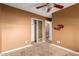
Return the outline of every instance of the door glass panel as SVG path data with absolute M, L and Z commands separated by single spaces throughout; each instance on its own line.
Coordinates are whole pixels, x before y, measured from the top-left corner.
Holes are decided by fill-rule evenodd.
M 35 34 L 34 38 L 35 38 L 34 42 L 37 42 L 37 22 L 38 21 L 34 20 L 34 30 Z
M 49 41 L 49 35 L 50 33 L 49 32 L 50 28 L 48 23 L 46 23 L 46 41 Z
M 41 42 L 42 40 L 42 21 L 38 21 L 38 42 Z

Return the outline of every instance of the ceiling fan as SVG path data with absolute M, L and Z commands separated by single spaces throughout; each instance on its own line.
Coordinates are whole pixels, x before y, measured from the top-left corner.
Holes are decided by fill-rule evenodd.
M 53 7 L 60 9 L 63 9 L 64 7 L 65 6 L 55 3 L 46 3 L 46 4 L 36 7 L 36 9 L 41 9 L 39 8 L 47 7 L 47 12 L 50 12 L 51 11 Z

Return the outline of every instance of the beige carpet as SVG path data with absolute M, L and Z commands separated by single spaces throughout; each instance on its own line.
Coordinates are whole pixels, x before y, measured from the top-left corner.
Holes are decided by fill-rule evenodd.
M 32 45 L 34 46 L 29 47 L 16 51 L 4 54 L 3 56 L 79 56 L 79 55 L 72 53 L 69 52 L 64 50 L 51 45 L 48 43 L 44 42 L 42 43 L 37 43 Z

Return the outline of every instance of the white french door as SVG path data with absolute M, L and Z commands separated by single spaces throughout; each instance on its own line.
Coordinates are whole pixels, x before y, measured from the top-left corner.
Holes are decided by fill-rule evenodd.
M 51 21 L 47 21 L 46 19 L 45 24 L 45 37 L 46 41 L 52 41 L 52 22 Z
M 31 37 L 32 41 L 33 42 L 37 42 L 35 43 L 39 42 L 42 42 L 47 41 L 45 42 L 52 41 L 52 22 L 50 21 L 45 20 L 45 21 L 40 20 L 36 19 L 33 18 L 32 21 L 32 33 L 31 31 L 32 35 L 32 39 Z
M 32 19 L 32 42 L 42 42 L 43 40 L 43 21 L 35 19 Z

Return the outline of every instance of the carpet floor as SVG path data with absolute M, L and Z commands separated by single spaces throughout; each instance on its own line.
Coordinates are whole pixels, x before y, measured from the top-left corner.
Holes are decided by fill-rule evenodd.
M 2 56 L 79 56 L 79 55 L 66 51 L 62 49 L 58 48 L 54 46 L 49 43 L 45 42 L 41 43 L 36 43 L 31 45 L 33 46 L 25 48 L 24 48 L 17 51 L 15 51 L 8 53 L 7 53 Z

